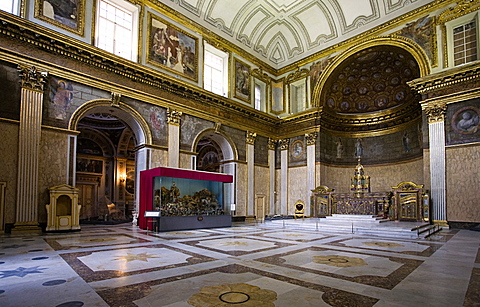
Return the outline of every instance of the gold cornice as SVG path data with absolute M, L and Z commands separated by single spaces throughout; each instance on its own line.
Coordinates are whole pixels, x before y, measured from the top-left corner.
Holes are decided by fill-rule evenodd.
M 134 81 L 142 83 L 187 99 L 201 103 L 205 105 L 210 105 L 224 112 L 241 114 L 240 116 L 254 120 L 256 124 L 256 130 L 263 135 L 272 136 L 276 133 L 271 126 L 281 121 L 276 117 L 227 98 L 213 94 L 203 89 L 176 79 L 151 68 L 121 58 L 99 49 L 94 48 L 85 43 L 79 42 L 74 40 L 64 41 L 58 34 L 41 27 L 34 29 L 38 25 L 22 20 L 18 17 L 7 13 L 9 22 L 0 24 L 0 34 L 31 44 L 40 49 L 65 56 L 111 73 L 122 76 Z M 192 108 L 171 100 L 166 99 L 153 95 L 150 91 L 146 92 L 129 87 L 124 87 L 109 80 L 102 80 L 96 75 L 83 74 L 77 71 L 72 72 L 54 63 L 42 61 L 6 50 L 0 50 L 0 58 L 12 63 L 28 63 L 36 66 L 40 69 L 48 69 L 50 74 L 60 76 L 75 81 L 94 86 L 102 90 L 118 92 L 125 96 L 164 107 L 172 107 L 187 114 L 204 118 L 215 122 L 219 122 L 219 117 L 208 111 Z M 226 121 L 222 116 L 222 122 L 238 129 L 247 130 L 251 127 L 240 121 Z M 42 37 L 46 36 L 51 34 L 53 37 Z M 18 28 L 23 28 L 20 33 Z M 1 10 L 0 16 L 3 17 Z
M 479 78 L 480 78 L 480 61 L 476 61 L 468 64 L 457 67 L 451 68 L 451 69 L 434 74 L 415 79 L 406 83 L 419 93 L 422 94 L 461 83 L 470 82 Z

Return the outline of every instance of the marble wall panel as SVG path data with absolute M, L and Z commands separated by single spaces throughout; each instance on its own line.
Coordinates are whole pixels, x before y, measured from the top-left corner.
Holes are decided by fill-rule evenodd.
M 5 118 L 17 120 L 21 119 L 20 118 L 20 105 L 21 97 L 20 99 L 21 89 L 20 77 L 17 66 L 11 63 L 7 63 L 0 61 L 0 117 Z
M 180 153 L 179 162 L 179 168 L 188 169 L 192 169 L 192 155 L 188 154 L 186 154 Z
M 299 200 L 303 201 L 308 207 L 309 203 L 310 192 L 307 188 L 307 166 L 297 167 L 289 168 L 288 173 L 288 197 L 287 206 L 289 215 L 293 215 L 295 213 L 294 204 Z
M 0 121 L 0 137 L 2 141 L 0 143 L 0 149 L 2 159 L 2 163 L 0 163 L 0 181 L 6 182 L 6 187 L 4 219 L 5 223 L 15 223 L 15 215 L 16 197 L 18 154 L 18 131 L 19 127 L 18 124 Z
M 260 195 L 265 195 L 266 202 L 265 205 L 266 214 L 269 214 L 270 203 L 269 200 L 269 184 L 270 180 L 269 171 L 268 167 L 260 166 L 255 166 L 255 178 L 254 182 L 255 188 L 255 195 L 262 194 Z
M 247 198 L 248 180 L 247 164 L 241 163 L 237 163 L 237 179 L 236 184 L 237 182 L 236 191 L 236 216 L 245 216 L 247 213 L 246 207 L 247 205 Z
M 47 218 L 47 213 L 45 207 L 50 201 L 48 188 L 62 184 L 67 184 L 68 155 L 68 141 L 69 135 L 65 133 L 47 129 L 43 129 L 41 135 L 38 177 L 38 190 L 39 194 L 38 203 L 39 208 L 38 212 L 39 216 L 39 222 L 46 222 Z
M 151 149 L 151 168 L 162 167 L 166 167 L 168 164 L 168 153 L 166 150 L 156 149 Z
M 480 210 L 478 193 L 478 189 L 480 185 L 480 177 L 477 172 L 480 168 L 480 145 L 476 145 L 446 148 L 446 157 L 447 163 L 446 168 L 447 212 L 447 220 L 458 222 L 480 222 Z
M 260 164 L 266 166 L 268 165 L 268 138 L 261 136 L 257 136 L 255 142 L 255 164 Z

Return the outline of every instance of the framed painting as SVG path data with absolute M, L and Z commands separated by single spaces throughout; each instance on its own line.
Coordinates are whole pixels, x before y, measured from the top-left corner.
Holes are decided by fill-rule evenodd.
M 83 37 L 84 31 L 85 5 L 85 0 L 35 0 L 35 18 L 46 22 L 55 26 L 70 31 Z
M 251 72 L 249 66 L 234 58 L 234 69 L 235 73 L 234 86 L 234 97 L 241 99 L 247 102 L 251 102 L 251 84 L 250 80 Z
M 190 35 L 169 23 L 150 13 L 149 14 L 148 37 L 147 62 L 161 68 L 188 78 L 194 81 L 198 81 L 198 39 Z

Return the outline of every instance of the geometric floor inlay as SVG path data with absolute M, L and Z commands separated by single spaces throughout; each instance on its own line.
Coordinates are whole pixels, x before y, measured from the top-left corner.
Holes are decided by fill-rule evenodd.
M 81 261 L 93 271 L 111 270 L 127 272 L 176 264 L 185 263 L 187 259 L 193 256 L 185 254 L 165 248 L 144 248 L 140 247 L 138 248 L 122 249 L 107 251 L 94 252 L 87 256 L 79 257 L 77 258 Z

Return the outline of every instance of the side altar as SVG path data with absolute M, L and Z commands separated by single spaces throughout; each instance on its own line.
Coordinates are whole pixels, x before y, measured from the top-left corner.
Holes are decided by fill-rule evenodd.
M 370 177 L 366 175 L 358 157 L 358 163 L 354 171 L 354 175 L 351 179 L 350 189 L 351 193 L 335 193 L 334 190 L 325 186 L 320 186 L 312 191 L 311 200 L 311 212 L 314 217 L 325 217 L 334 214 L 357 215 L 370 215 L 379 216 L 393 220 L 418 221 L 429 221 L 429 203 L 428 194 L 422 190 L 423 185 L 418 185 L 412 182 L 403 182 L 396 186 L 392 187 L 392 191 L 378 192 L 371 192 L 370 183 Z

